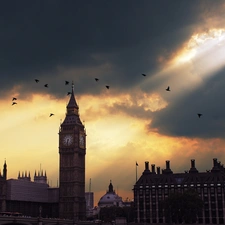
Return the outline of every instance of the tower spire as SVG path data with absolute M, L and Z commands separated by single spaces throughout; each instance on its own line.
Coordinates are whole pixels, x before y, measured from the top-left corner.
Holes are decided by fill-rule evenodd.
M 3 170 L 3 176 L 6 181 L 7 178 L 7 169 L 6 158 L 4 163 Z
M 78 115 L 78 112 L 79 108 L 77 103 L 75 99 L 74 92 L 74 85 L 72 81 L 72 90 L 69 102 L 67 106 L 67 115 L 70 114 L 74 114 Z

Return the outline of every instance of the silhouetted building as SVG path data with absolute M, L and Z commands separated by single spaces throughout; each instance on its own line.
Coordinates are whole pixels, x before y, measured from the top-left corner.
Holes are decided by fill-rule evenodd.
M 59 188 L 50 188 L 46 182 L 40 182 L 41 177 L 35 181 L 31 181 L 30 172 L 28 175 L 26 172 L 18 175 L 18 179 L 7 179 L 7 166 L 5 161 L 3 168 L 3 175 L 0 175 L 0 212 L 19 212 L 24 215 L 37 217 L 40 213 L 40 206 L 42 210 L 42 217 L 58 217 Z M 37 174 L 35 178 L 38 178 Z M 45 175 L 45 176 L 47 180 L 47 176 Z
M 60 160 L 59 183 L 59 218 L 73 219 L 75 221 L 80 220 L 84 220 L 86 216 L 85 186 L 85 166 L 86 144 L 86 133 L 85 128 L 80 119 L 79 114 L 79 108 L 76 102 L 74 95 L 74 90 L 72 85 L 72 91 L 70 99 L 67 108 L 66 116 L 63 122 L 60 127 L 59 134 L 59 150 Z
M 224 224 L 225 220 L 225 168 L 215 157 L 213 160 L 213 165 L 212 169 L 205 172 L 199 172 L 195 166 L 195 160 L 191 160 L 191 168 L 183 173 L 173 173 L 170 167 L 170 161 L 166 161 L 166 169 L 160 171 L 160 167 L 155 168 L 154 164 L 151 165 L 151 172 L 149 168 L 149 162 L 145 162 L 145 169 L 139 179 L 134 186 L 133 193 L 134 191 L 134 202 L 137 222 L 158 223 L 163 223 L 167 222 L 164 215 L 162 202 L 172 193 L 178 192 L 182 193 L 191 188 L 197 191 L 204 203 L 203 211 L 198 216 L 198 223 L 207 224 L 211 223 L 216 224 Z
M 3 168 L 3 176 L 0 172 L 0 211 L 18 212 L 28 216 L 56 217 L 59 218 L 77 220 L 84 220 L 86 216 L 85 185 L 85 165 L 86 143 L 86 134 L 84 126 L 81 121 L 79 115 L 79 108 L 76 102 L 74 94 L 74 88 L 72 84 L 72 92 L 67 107 L 66 117 L 61 125 L 60 123 L 59 138 L 59 159 L 60 163 L 59 168 L 59 187 L 55 188 L 51 188 L 47 183 L 47 174 L 41 170 L 35 173 L 33 181 L 31 181 L 30 173 L 24 172 L 18 174 L 18 179 L 11 179 L 7 180 L 7 166 L 5 161 Z
M 119 206 L 122 207 L 123 205 L 122 197 L 118 196 L 113 188 L 113 187 L 111 180 L 108 188 L 108 191 L 106 191 L 106 194 L 101 197 L 98 203 L 98 206 L 101 207 Z

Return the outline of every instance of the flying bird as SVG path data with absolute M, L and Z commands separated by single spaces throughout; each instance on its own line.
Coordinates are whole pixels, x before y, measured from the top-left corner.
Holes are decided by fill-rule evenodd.
M 35 82 L 38 83 L 40 81 L 37 79 L 35 79 Z
M 166 91 L 170 91 L 170 87 L 168 86 L 166 89 Z
M 17 100 L 17 98 L 13 97 L 12 100 L 13 101 Z
M 97 78 L 95 78 L 96 83 L 98 81 L 100 80 Z
M 48 88 L 48 84 L 43 85 L 47 88 Z
M 70 95 L 71 93 L 72 92 L 68 92 L 67 95 Z
M 49 117 L 53 116 L 55 114 L 52 113 L 51 112 Z
M 11 104 L 14 105 L 18 103 L 14 102 Z
M 199 113 L 198 116 L 199 118 L 203 115 Z
M 144 76 L 146 76 L 146 74 L 141 74 Z
M 110 86 L 106 85 L 106 87 L 108 90 Z
M 69 83 L 69 81 L 65 81 L 65 85 L 68 85 Z

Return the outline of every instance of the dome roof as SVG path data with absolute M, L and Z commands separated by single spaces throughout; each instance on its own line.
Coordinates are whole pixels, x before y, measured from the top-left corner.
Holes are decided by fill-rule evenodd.
M 106 193 L 106 194 L 101 197 L 98 203 L 99 206 L 106 206 L 115 205 L 121 202 L 122 202 L 122 198 L 117 195 L 113 189 L 113 186 L 110 180 L 109 189 Z
M 107 193 L 103 196 L 102 196 L 99 202 L 99 204 L 112 203 L 116 202 L 121 199 L 120 198 L 116 193 Z

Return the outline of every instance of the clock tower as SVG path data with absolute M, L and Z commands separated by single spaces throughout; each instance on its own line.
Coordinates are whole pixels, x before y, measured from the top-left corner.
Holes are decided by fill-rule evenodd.
M 59 174 L 59 218 L 72 219 L 75 221 L 80 220 L 84 220 L 86 211 L 85 192 L 85 165 L 86 143 L 86 137 L 85 128 L 80 119 L 79 114 L 79 108 L 76 102 L 74 94 L 74 85 L 72 85 L 72 90 L 69 102 L 67 106 L 67 110 L 65 118 L 63 122 L 61 123 L 59 133 L 59 165 L 60 169 Z

